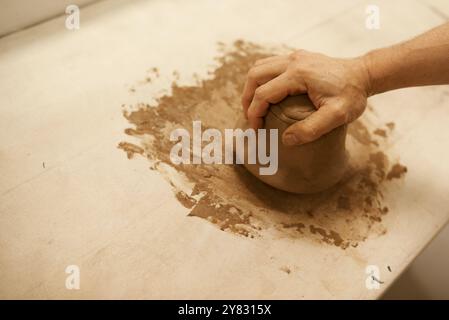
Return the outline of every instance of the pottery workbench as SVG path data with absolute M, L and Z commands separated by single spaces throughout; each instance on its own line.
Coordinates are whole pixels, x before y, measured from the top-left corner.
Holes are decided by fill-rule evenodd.
M 170 87 L 169 76 L 175 69 L 184 75 L 205 76 L 217 53 L 217 42 L 231 43 L 237 39 L 302 48 L 337 56 L 355 56 L 374 48 L 393 44 L 447 21 L 449 14 L 448 1 L 387 0 L 375 1 L 380 9 L 380 30 L 368 30 L 365 25 L 367 1 L 352 0 L 332 1 L 270 1 L 263 5 L 258 1 L 129 1 L 107 0 L 82 8 L 80 30 L 67 30 L 64 15 L 0 39 L 0 298 L 176 298 L 337 299 L 341 298 L 374 299 L 382 294 L 449 220 L 449 170 L 446 159 L 449 155 L 449 90 L 447 86 L 405 89 L 373 97 L 370 101 L 380 119 L 395 121 L 394 151 L 408 169 L 406 177 L 388 189 L 389 213 L 383 221 L 388 233 L 364 240 L 358 246 L 344 249 L 300 239 L 294 241 L 286 239 L 248 238 L 222 231 L 206 221 L 187 216 L 188 210 L 177 201 L 168 182 L 156 171 L 149 170 L 147 160 L 138 156 L 130 161 L 116 145 L 124 139 L 123 129 L 128 125 L 122 114 L 121 104 L 148 100 L 152 92 L 140 92 L 130 95 L 130 88 L 150 67 L 158 66 L 163 80 L 155 90 Z M 66 267 L 74 265 L 80 270 L 80 290 L 69 290 L 66 286 Z M 378 286 L 367 285 L 369 265 L 378 267 Z M 291 267 L 287 273 L 282 266 Z

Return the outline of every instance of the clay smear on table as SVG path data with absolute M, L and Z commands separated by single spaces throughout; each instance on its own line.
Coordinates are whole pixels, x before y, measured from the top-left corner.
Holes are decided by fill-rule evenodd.
M 394 179 L 401 178 L 407 169 L 399 163 L 393 163 L 385 152 L 388 136 L 394 129 L 394 123 L 374 125 L 366 120 L 373 111 L 369 107 L 363 119 L 358 120 L 349 126 L 347 147 L 352 156 L 350 168 L 342 181 L 330 190 L 312 195 L 296 195 L 277 190 L 259 181 L 239 165 L 196 165 L 172 164 L 169 157 L 170 151 L 174 143 L 169 140 L 170 131 L 177 128 L 185 128 L 192 134 L 192 120 L 202 120 L 203 129 L 216 128 L 222 131 L 226 128 L 233 128 L 241 109 L 240 98 L 247 71 L 256 60 L 272 55 L 274 51 L 243 41 L 237 41 L 228 47 L 220 43 L 220 55 L 217 59 L 217 66 L 208 79 L 197 80 L 197 84 L 180 86 L 174 80 L 170 93 L 157 98 L 153 106 L 144 102 L 136 105 L 125 106 L 124 115 L 132 126 L 124 131 L 138 141 L 137 145 L 123 141 L 118 145 L 131 158 L 134 153 L 147 157 L 151 168 L 160 171 L 171 184 L 178 200 L 190 211 L 189 216 L 207 220 L 222 230 L 249 237 L 283 237 L 307 239 L 344 248 L 357 245 L 368 237 L 384 234 L 386 230 L 382 224 L 382 217 L 389 212 L 384 202 L 383 189 Z M 146 81 L 148 86 L 155 81 Z

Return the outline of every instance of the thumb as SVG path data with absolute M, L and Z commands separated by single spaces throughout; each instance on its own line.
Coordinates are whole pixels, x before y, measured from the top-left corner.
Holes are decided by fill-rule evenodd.
M 324 105 L 323 106 L 306 118 L 293 124 L 284 131 L 282 138 L 283 144 L 289 146 L 299 145 L 314 141 L 335 128 L 346 123 L 347 118 L 347 114 L 343 108 L 339 107 L 332 107 Z

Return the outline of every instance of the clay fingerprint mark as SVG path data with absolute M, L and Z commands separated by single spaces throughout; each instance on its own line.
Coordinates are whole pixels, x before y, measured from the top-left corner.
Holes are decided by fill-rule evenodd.
M 225 128 L 233 128 L 241 110 L 240 98 L 247 72 L 256 60 L 272 55 L 278 51 L 243 41 L 237 41 L 230 46 L 220 45 L 221 54 L 217 59 L 218 66 L 210 72 L 210 78 L 202 80 L 198 79 L 195 85 L 177 85 L 178 74 L 174 75 L 171 93 L 159 96 L 153 106 L 145 102 L 125 108 L 124 115 L 131 125 L 124 133 L 139 139 L 139 146 L 123 141 L 119 146 L 130 157 L 135 153 L 148 157 L 153 169 L 160 171 L 172 185 L 178 201 L 191 211 L 188 215 L 209 221 L 222 230 L 248 237 L 284 237 L 310 240 L 343 248 L 357 245 L 368 237 L 384 234 L 386 230 L 382 224 L 382 217 L 389 212 L 383 200 L 383 186 L 391 180 L 402 177 L 407 168 L 399 164 L 392 164 L 383 147 L 394 128 L 393 122 L 374 127 L 362 119 L 350 124 L 348 131 L 347 148 L 351 155 L 349 168 L 345 176 L 339 184 L 323 192 L 310 195 L 295 195 L 275 189 L 261 182 L 240 165 L 202 165 L 172 164 L 169 155 L 174 142 L 169 140 L 169 134 L 173 129 L 184 128 L 192 134 L 192 121 L 201 119 L 203 128 L 217 128 L 223 133 Z M 157 79 L 146 83 L 152 85 Z

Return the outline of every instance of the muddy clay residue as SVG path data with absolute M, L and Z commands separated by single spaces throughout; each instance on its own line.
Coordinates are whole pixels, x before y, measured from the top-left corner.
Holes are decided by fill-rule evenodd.
M 161 172 L 171 184 L 179 202 L 190 210 L 189 216 L 197 217 L 208 221 L 222 230 L 248 237 L 282 237 L 306 239 L 343 248 L 357 245 L 368 237 L 381 235 L 386 232 L 381 219 L 389 211 L 384 202 L 383 192 L 385 184 L 404 175 L 406 168 L 398 163 L 392 164 L 383 146 L 394 127 L 394 123 L 375 125 L 365 119 L 357 120 L 349 126 L 347 144 L 351 158 L 348 172 L 339 184 L 324 192 L 311 195 L 296 195 L 277 190 L 259 181 L 240 165 L 172 164 L 169 155 L 174 142 L 169 140 L 170 132 L 177 128 L 184 128 L 192 134 L 192 121 L 201 119 L 203 129 L 214 128 L 221 130 L 233 128 L 241 110 L 240 99 L 247 71 L 257 60 L 280 52 L 242 41 L 237 41 L 231 46 L 220 45 L 220 55 L 217 59 L 217 66 L 207 79 L 199 80 L 193 85 L 178 85 L 175 78 L 170 92 L 156 99 L 156 104 L 143 103 L 125 107 L 124 115 L 132 127 L 125 130 L 126 134 L 138 139 L 139 145 L 123 142 L 118 145 L 131 158 L 134 153 L 147 157 L 152 168 Z M 150 85 L 155 81 L 145 81 Z M 371 107 L 365 112 L 370 114 Z
M 133 144 L 126 142 L 120 142 L 118 146 L 118 148 L 124 150 L 127 154 L 128 159 L 132 159 L 135 153 L 136 154 L 143 154 L 145 150 L 142 148 Z
M 396 178 L 401 178 L 407 171 L 407 167 L 404 166 L 400 164 L 395 164 L 390 170 L 387 175 L 387 180 L 390 180 Z

